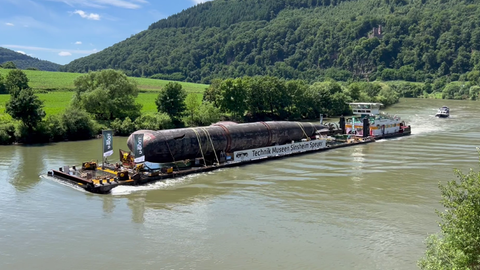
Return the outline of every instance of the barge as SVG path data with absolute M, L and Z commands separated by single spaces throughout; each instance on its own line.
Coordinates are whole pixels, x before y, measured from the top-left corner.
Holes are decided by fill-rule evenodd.
M 112 131 L 103 131 L 103 147 L 104 159 L 102 163 L 93 162 L 84 162 L 80 168 L 65 166 L 56 170 L 49 170 L 48 175 L 60 180 L 68 182 L 89 192 L 100 194 L 108 194 L 114 188 L 121 185 L 143 185 L 166 179 L 173 178 L 225 168 L 250 164 L 267 160 L 289 157 L 296 155 L 370 143 L 380 139 L 411 135 L 411 128 L 398 118 L 379 113 L 380 103 L 350 103 L 355 116 L 348 119 L 341 117 L 338 125 L 325 125 L 321 123 L 309 123 L 282 121 L 260 122 L 241 124 L 230 122 L 220 122 L 207 127 L 202 127 L 162 130 L 158 131 L 140 130 L 131 134 L 126 143 L 131 151 L 119 150 L 120 162 L 113 164 L 106 161 L 106 157 L 113 154 L 111 139 L 113 135 Z

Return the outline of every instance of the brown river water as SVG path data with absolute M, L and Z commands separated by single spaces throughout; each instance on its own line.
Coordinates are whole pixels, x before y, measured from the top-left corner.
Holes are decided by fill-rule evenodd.
M 428 234 L 438 232 L 436 209 L 441 209 L 438 183 L 454 179 L 453 169 L 478 169 L 478 156 L 476 150 L 480 145 L 480 102 L 412 99 L 402 99 L 400 103 L 388 109 L 389 113 L 398 115 L 412 125 L 413 135 L 399 139 L 383 140 L 370 144 L 293 157 L 195 175 L 141 187 L 118 187 L 109 195 L 96 195 L 83 192 L 44 176 L 49 169 L 55 169 L 65 164 L 72 165 L 101 157 L 101 140 L 66 142 L 40 146 L 0 146 L 0 269 L 38 269 L 287 269 L 417 269 L 416 263 L 425 251 L 424 240 Z M 442 105 L 451 107 L 450 119 L 438 119 L 433 116 Z M 126 138 L 115 137 L 114 148 L 126 149 Z

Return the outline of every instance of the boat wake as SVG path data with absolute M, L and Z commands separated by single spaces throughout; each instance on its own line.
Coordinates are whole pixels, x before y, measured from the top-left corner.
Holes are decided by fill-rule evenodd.
M 442 119 L 440 119 L 436 117 L 433 115 L 420 115 L 416 114 L 414 118 L 409 121 L 409 123 L 412 127 L 412 135 L 426 135 L 432 133 L 439 133 L 437 132 L 442 131 L 446 128 L 444 127 L 445 123 L 438 121 Z
M 206 173 L 201 173 L 189 175 L 183 177 L 177 178 L 172 178 L 158 181 L 150 184 L 135 186 L 117 186 L 111 190 L 111 195 L 116 196 L 121 196 L 143 191 L 158 190 L 162 190 L 173 189 L 179 186 L 188 184 L 192 183 L 195 179 L 201 175 L 213 174 L 215 172 L 208 172 Z
M 40 178 L 46 179 L 47 180 L 52 181 L 59 184 L 85 193 L 89 193 L 84 189 L 80 187 L 69 182 L 60 180 L 56 178 L 46 175 L 40 175 Z

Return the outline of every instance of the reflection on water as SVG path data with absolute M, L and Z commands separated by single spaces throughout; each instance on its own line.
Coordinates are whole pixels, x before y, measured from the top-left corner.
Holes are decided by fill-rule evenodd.
M 106 214 L 110 214 L 114 212 L 113 211 L 115 207 L 115 203 L 112 196 L 104 196 L 102 197 L 103 201 L 103 210 Z
M 439 207 L 440 195 L 437 184 L 454 178 L 453 167 L 463 170 L 477 166 L 477 155 L 475 147 L 479 146 L 480 106 L 473 102 L 408 99 L 386 111 L 397 114 L 412 125 L 414 135 L 400 139 L 382 140 L 371 144 L 287 158 L 170 180 L 140 187 L 117 187 L 111 195 L 96 195 L 82 192 L 40 175 L 53 168 L 101 158 L 101 140 L 52 144 L 45 147 L 8 146 L 0 148 L 0 254 L 0 269 L 192 269 L 415 269 L 417 260 L 425 251 L 424 240 L 427 234 L 438 231 L 434 209 Z M 452 115 L 450 119 L 433 118 L 437 108 L 445 105 L 451 107 Z M 126 148 L 126 138 L 115 137 L 114 149 Z
M 124 198 L 128 200 L 127 204 L 132 212 L 132 221 L 138 223 L 144 223 L 145 219 L 146 208 L 151 209 L 157 209 L 162 211 L 167 210 L 172 210 L 172 205 L 188 205 L 195 204 L 201 201 L 211 200 L 220 195 L 224 195 L 232 189 L 232 185 L 215 182 L 211 184 L 210 183 L 196 184 L 195 181 L 198 180 L 202 181 L 214 173 L 205 173 L 176 179 L 169 179 L 167 183 L 158 182 L 146 186 L 138 187 L 121 187 L 120 195 L 109 196 L 109 197 Z M 221 174 L 223 171 L 216 171 Z
M 359 186 L 359 182 L 361 182 L 364 178 L 362 169 L 365 167 L 364 161 L 365 163 L 365 154 L 363 153 L 364 147 L 357 147 L 352 154 L 354 165 L 352 168 L 352 172 L 353 176 L 352 177 L 352 181 L 354 181 L 354 186 L 360 187 Z
M 132 212 L 132 222 L 139 223 L 144 223 L 145 219 L 144 220 L 145 210 L 145 197 L 141 196 L 135 196 L 131 198 L 130 198 L 127 203 Z
M 42 152 L 46 147 L 42 145 L 37 146 L 7 146 L 3 147 L 13 151 L 1 151 L 4 153 L 13 153 L 10 159 L 6 158 L 4 161 L 5 171 L 8 172 L 9 178 L 9 182 L 19 191 L 25 192 L 34 187 L 40 180 L 39 176 L 35 169 L 45 166 L 44 165 L 45 154 Z

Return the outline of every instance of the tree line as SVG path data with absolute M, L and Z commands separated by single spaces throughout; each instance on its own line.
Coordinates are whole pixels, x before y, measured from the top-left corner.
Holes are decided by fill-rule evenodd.
M 379 102 L 387 106 L 399 102 L 399 96 L 392 88 L 385 84 L 379 83 L 357 82 L 343 85 L 332 80 L 321 82 L 316 82 L 310 85 L 302 80 L 286 80 L 275 77 L 265 76 L 256 76 L 222 80 L 214 80 L 204 94 L 204 100 L 211 102 L 223 112 L 231 114 L 234 119 L 247 119 L 251 121 L 266 120 L 286 120 L 317 119 L 322 115 L 328 115 L 332 116 L 347 115 L 351 113 L 348 103 L 353 102 Z
M 23 143 L 39 143 L 56 141 L 89 139 L 99 134 L 106 129 L 113 129 L 116 135 L 129 135 L 136 130 L 145 129 L 155 130 L 189 126 L 204 126 L 222 120 L 231 120 L 242 122 L 265 120 L 287 120 L 318 119 L 321 114 L 334 115 L 351 114 L 347 102 L 358 101 L 382 102 L 387 106 L 398 102 L 398 94 L 386 84 L 361 82 L 348 84 L 341 84 L 334 81 L 317 82 L 310 85 L 301 80 L 286 80 L 276 77 L 260 76 L 221 80 L 215 80 L 200 98 L 196 93 L 187 94 L 180 83 L 170 82 L 161 90 L 155 101 L 157 113 L 141 113 L 142 105 L 137 103 L 138 87 L 135 81 L 129 78 L 122 71 L 108 70 L 89 73 L 79 77 L 74 81 L 75 93 L 70 105 L 63 114 L 46 116 L 43 103 L 29 86 L 27 77 L 24 72 L 18 69 L 12 69 L 5 78 L 0 77 L 0 93 L 10 93 L 10 99 L 7 103 L 5 113 L 11 116 L 11 121 L 5 117 L 0 117 L 0 144 Z
M 466 79 L 468 72 L 480 70 L 480 0 L 454 0 L 450 1 L 436 0 L 383 0 L 339 1 L 329 0 L 281 1 L 233 0 L 229 1 L 213 1 L 201 4 L 153 24 L 148 29 L 96 54 L 76 60 L 63 67 L 63 71 L 84 72 L 108 68 L 121 69 L 129 75 L 207 83 L 211 83 L 213 79 L 223 79 L 257 75 L 278 77 L 286 79 L 301 79 L 310 83 L 331 78 L 337 81 L 362 80 L 404 80 L 414 82 L 427 82 L 433 85 L 437 81 L 447 80 L 452 81 Z M 381 26 L 381 34 L 372 35 L 372 28 Z
M 0 67 L 7 68 L 11 68 L 12 63 L 16 68 L 23 69 L 35 69 L 47 71 L 57 71 L 60 69 L 61 65 L 48 61 L 42 60 L 20 53 L 4 48 L 0 47 Z

